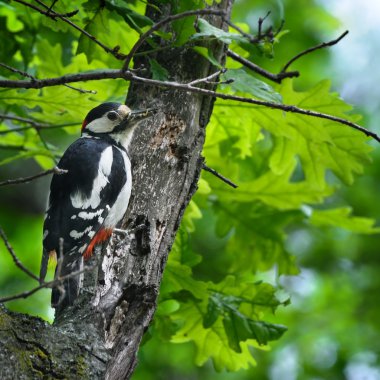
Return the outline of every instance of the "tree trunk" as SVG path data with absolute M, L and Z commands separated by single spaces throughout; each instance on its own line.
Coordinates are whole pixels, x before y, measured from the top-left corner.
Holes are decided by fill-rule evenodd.
M 213 99 L 195 94 L 163 89 L 137 84 L 131 84 L 126 102 L 131 108 L 160 107 L 158 114 L 136 130 L 131 153 L 133 169 L 133 189 L 130 204 L 123 226 L 127 232 L 127 236 L 114 236 L 112 242 L 106 247 L 97 274 L 85 272 L 85 290 L 73 307 L 68 308 L 58 315 L 54 324 L 50 325 L 35 317 L 10 312 L 0 307 L 0 379 L 58 378 L 85 379 L 129 379 L 137 363 L 136 356 L 140 342 L 154 315 L 160 283 L 167 258 L 184 211 L 196 189 L 203 162 L 201 154 L 205 136 L 205 129 L 212 111 Z M 185 82 L 210 75 L 213 69 L 207 61 L 190 49 L 175 48 L 165 50 L 156 57 L 157 61 L 169 71 L 171 81 Z M 220 61 L 224 59 L 224 47 L 216 43 L 212 48 L 214 56 Z M 223 0 L 218 6 L 230 15 L 232 0 Z M 221 17 L 208 17 L 210 23 L 223 28 Z M 150 18 L 163 17 L 171 13 L 168 5 L 160 15 L 149 14 Z M 148 69 L 149 64 L 142 59 L 137 65 L 142 64 Z

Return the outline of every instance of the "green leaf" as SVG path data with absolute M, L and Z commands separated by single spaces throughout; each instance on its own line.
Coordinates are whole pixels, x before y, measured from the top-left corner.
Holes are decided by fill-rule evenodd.
M 167 81 L 169 77 L 169 72 L 154 59 L 149 59 L 149 62 L 153 79 L 163 81 Z
M 124 1 L 115 1 L 106 0 L 105 3 L 107 9 L 115 12 L 122 17 L 127 24 L 133 29 L 141 33 L 141 28 L 153 25 L 153 21 L 148 17 L 135 11 Z
M 192 303 L 189 303 L 183 306 L 175 319 L 178 324 L 181 320 L 183 322 L 182 326 L 172 338 L 171 341 L 175 343 L 181 343 L 191 341 L 195 343 L 196 351 L 195 364 L 202 365 L 211 357 L 214 367 L 217 371 L 221 371 L 225 368 L 229 371 L 237 371 L 240 369 L 246 369 L 256 363 L 250 352 L 249 345 L 254 345 L 254 341 L 249 341 L 241 343 L 241 352 L 237 352 L 231 349 L 221 320 L 218 320 L 210 329 L 205 329 L 202 324 L 203 318 L 202 314 L 199 308 Z
M 233 41 L 248 43 L 249 41 L 244 37 L 240 34 L 233 33 L 227 32 L 214 26 L 210 24 L 205 20 L 199 17 L 198 24 L 199 32 L 192 35 L 191 39 L 210 38 L 210 37 L 215 38 L 227 44 L 229 44 Z
M 81 33 L 79 40 L 77 49 L 76 54 L 84 53 L 86 55 L 88 63 L 90 63 L 94 60 L 97 48 L 92 40 L 85 35 Z M 102 14 L 99 10 L 88 22 L 84 28 L 85 31 L 92 35 L 98 35 L 98 30 L 104 27 Z
M 352 211 L 351 207 L 342 207 L 334 209 L 326 210 L 317 210 L 313 209 L 311 214 L 310 221 L 312 224 L 318 227 L 337 227 L 345 229 L 356 233 L 369 234 L 380 233 L 380 227 L 374 227 L 375 221 L 371 219 L 362 217 L 356 217 L 351 215 Z
M 177 300 L 171 299 L 170 299 L 160 302 L 157 308 L 156 315 L 158 316 L 162 316 L 171 314 L 178 310 L 180 308 L 180 304 Z
M 193 17 L 188 17 L 177 20 L 172 23 L 175 39 L 175 46 L 181 46 L 189 41 L 194 32 L 194 28 L 195 16 L 191 16 Z M 191 10 L 204 9 L 205 5 L 204 1 L 200 0 L 188 0 L 184 1 L 172 2 L 173 14 L 176 14 Z
M 244 69 L 233 69 L 231 70 L 227 70 L 226 73 L 222 74 L 222 80 L 232 80 L 233 82 L 228 85 L 223 85 L 223 87 L 229 87 L 233 93 L 237 91 L 249 94 L 257 98 L 269 101 L 278 103 L 282 103 L 282 99 L 281 95 L 274 90 L 271 86 L 247 73 Z
M 291 182 L 290 177 L 296 165 L 288 164 L 288 168 L 280 175 L 274 173 L 269 171 L 259 177 L 255 180 L 243 183 L 240 183 L 239 187 L 236 191 L 236 196 L 240 202 L 246 202 L 250 203 L 254 201 L 260 201 L 270 206 L 283 210 L 296 209 L 301 207 L 304 203 L 309 204 L 317 204 L 322 202 L 324 198 L 332 194 L 333 189 L 327 186 L 323 189 L 313 186 L 313 184 L 305 181 L 297 182 Z M 221 196 L 221 201 L 228 195 L 229 191 L 221 187 L 218 190 Z
M 220 303 L 218 298 L 212 295 L 209 298 L 208 302 L 207 311 L 203 319 L 203 327 L 205 328 L 209 328 L 216 322 L 222 311 L 222 307 Z
M 218 68 L 221 68 L 222 66 L 220 64 L 213 55 L 211 51 L 208 48 L 196 46 L 192 48 L 195 51 L 199 54 L 205 58 L 211 63 Z
M 287 329 L 285 326 L 281 325 L 268 323 L 261 321 L 254 321 L 246 317 L 236 310 L 231 309 L 226 313 L 224 314 L 223 321 L 229 344 L 232 349 L 237 352 L 242 352 L 240 345 L 240 343 L 253 338 L 261 345 L 265 345 L 270 341 L 279 339 Z

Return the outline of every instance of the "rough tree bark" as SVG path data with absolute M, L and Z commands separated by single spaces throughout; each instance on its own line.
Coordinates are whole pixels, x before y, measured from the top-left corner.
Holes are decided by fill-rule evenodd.
M 134 183 L 130 205 L 123 226 L 128 232 L 125 237 L 114 236 L 113 241 L 104 251 L 98 273 L 85 273 L 85 285 L 88 289 L 79 298 L 77 303 L 56 316 L 55 324 L 50 325 L 38 318 L 11 312 L 0 306 L 0 379 L 54 378 L 59 379 L 129 379 L 137 363 L 136 355 L 142 338 L 154 315 L 160 283 L 167 258 L 184 211 L 196 189 L 203 161 L 201 154 L 205 136 L 205 129 L 212 111 L 213 99 L 200 95 L 156 88 L 134 83 L 128 93 L 127 104 L 133 108 L 148 106 L 160 107 L 160 112 L 136 132 L 131 153 Z M 160 53 L 156 58 L 169 72 L 172 80 L 184 82 L 208 76 L 213 70 L 209 63 L 191 50 L 174 48 Z M 214 56 L 220 60 L 224 59 L 225 47 L 216 43 L 212 48 Z M 218 6 L 225 11 L 228 19 L 233 0 L 223 0 Z M 164 17 L 172 11 L 168 4 L 160 15 L 149 13 L 150 18 Z M 225 28 L 221 18 L 215 16 L 208 19 L 216 26 Z M 144 224 L 146 228 L 138 229 L 134 227 Z M 138 64 L 146 63 L 142 60 Z

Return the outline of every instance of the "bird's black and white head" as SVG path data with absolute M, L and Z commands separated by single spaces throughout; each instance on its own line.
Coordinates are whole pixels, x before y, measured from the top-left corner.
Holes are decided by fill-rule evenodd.
M 82 136 L 94 136 L 96 137 L 109 136 L 126 147 L 129 145 L 134 130 L 138 123 L 156 112 L 156 108 L 151 108 L 143 110 L 139 110 L 135 111 L 124 105 L 112 102 L 106 102 L 92 109 L 87 115 L 82 124 Z

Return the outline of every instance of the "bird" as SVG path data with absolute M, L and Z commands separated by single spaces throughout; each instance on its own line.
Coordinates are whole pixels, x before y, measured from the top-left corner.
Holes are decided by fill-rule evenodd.
M 51 305 L 57 310 L 72 305 L 79 294 L 83 275 L 84 262 L 92 257 L 95 247 L 109 240 L 113 231 L 121 221 L 128 207 L 132 186 L 131 163 L 128 155 L 128 151 L 135 128 L 141 121 L 153 115 L 157 109 L 153 108 L 132 111 L 127 105 L 113 102 L 109 102 L 98 105 L 89 112 L 82 123 L 81 136 L 69 146 L 58 163 L 59 172 L 54 174 L 51 181 L 49 199 L 43 227 L 43 250 L 40 271 L 40 281 L 44 282 L 49 261 L 56 262 L 55 279 L 62 280 L 52 288 Z

